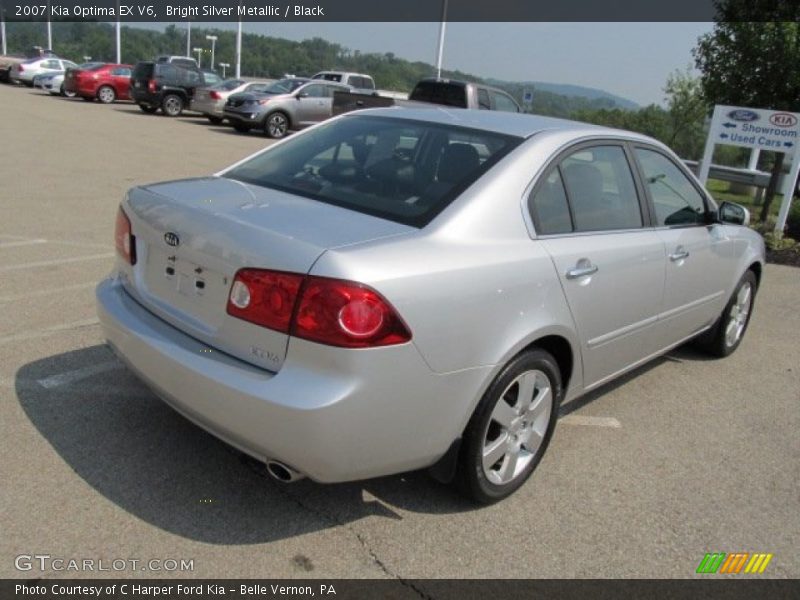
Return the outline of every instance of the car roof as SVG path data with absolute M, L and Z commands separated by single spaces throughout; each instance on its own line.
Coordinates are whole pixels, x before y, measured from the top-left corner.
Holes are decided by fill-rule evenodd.
M 514 136 L 527 138 L 535 134 L 546 131 L 570 132 L 582 135 L 608 135 L 612 137 L 622 136 L 652 143 L 652 138 L 633 132 L 564 119 L 528 114 L 483 110 L 456 108 L 432 104 L 430 108 L 411 108 L 399 106 L 384 108 L 366 109 L 345 113 L 346 118 L 361 115 L 382 116 L 478 129 Z

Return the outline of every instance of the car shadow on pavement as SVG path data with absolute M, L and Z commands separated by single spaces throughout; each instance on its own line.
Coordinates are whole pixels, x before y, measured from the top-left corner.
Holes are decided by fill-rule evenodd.
M 67 466 L 95 490 L 131 514 L 166 531 L 198 541 L 215 544 L 251 544 L 268 542 L 351 523 L 369 516 L 403 519 L 399 511 L 430 513 L 451 513 L 476 509 L 448 487 L 434 481 L 423 471 L 347 484 L 324 485 L 305 480 L 290 484 L 278 483 L 268 476 L 262 463 L 240 453 L 182 417 L 155 396 L 101 344 L 41 359 L 21 367 L 15 377 L 16 394 L 26 415 Z M 54 376 L 94 366 L 98 374 L 62 386 Z

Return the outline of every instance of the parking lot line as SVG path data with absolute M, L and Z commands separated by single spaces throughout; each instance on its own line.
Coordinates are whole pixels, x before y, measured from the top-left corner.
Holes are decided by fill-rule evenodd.
M 617 429 L 621 428 L 621 424 L 616 418 L 610 417 L 596 417 L 570 414 L 560 418 L 558 423 L 569 425 L 602 427 L 617 428 Z
M 87 366 L 82 368 L 68 371 L 37 380 L 38 384 L 47 389 L 54 388 L 73 383 L 90 377 L 97 374 L 112 370 L 122 368 L 123 365 L 119 362 L 114 360 Z
M 45 337 L 72 330 L 96 325 L 100 322 L 95 318 L 68 323 L 44 329 L 0 337 L 0 344 L 10 343 L 15 342 Z
M 68 258 L 49 260 L 51 261 L 41 261 L 0 267 L 0 272 L 5 272 L 30 269 L 65 264 L 95 260 L 110 258 L 114 256 L 114 252 L 108 253 L 74 257 Z
M 50 296 L 66 292 L 79 290 L 93 288 L 97 285 L 97 282 L 88 282 L 85 283 L 55 288 L 49 288 L 31 291 L 19 294 L 13 295 L 0 296 L 0 303 L 11 302 L 21 300 L 27 300 L 28 298 L 40 296 Z
M 42 244 L 47 243 L 47 240 L 43 239 L 30 239 L 28 240 L 24 240 L 5 242 L 0 241 L 0 249 L 7 248 L 24 246 Z

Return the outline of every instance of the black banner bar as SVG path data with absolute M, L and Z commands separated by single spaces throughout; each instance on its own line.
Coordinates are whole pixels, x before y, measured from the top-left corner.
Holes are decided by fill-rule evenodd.
M 281 21 L 352 22 L 437 22 L 442 20 L 444 0 L 400 0 L 392 1 L 370 0 L 244 0 L 0 0 L 7 21 L 44 21 L 48 20 L 77 21 L 168 22 L 180 22 L 188 19 L 199 22 L 246 21 L 272 22 Z M 715 9 L 713 0 L 490 0 L 447 0 L 446 20 L 453 22 L 682 22 L 713 20 Z M 766 21 L 775 19 L 771 11 L 764 11 L 757 19 Z
M 328 598 L 370 600 L 375 599 L 482 600 L 489 598 L 508 600 L 560 599 L 587 598 L 594 600 L 628 598 L 655 600 L 668 599 L 705 599 L 750 600 L 754 598 L 767 598 L 771 600 L 796 599 L 800 596 L 800 585 L 797 580 L 754 579 L 743 576 L 726 578 L 701 578 L 689 580 L 370 580 L 149 580 L 124 579 L 86 580 L 74 579 L 0 580 L 0 595 L 1 599 L 74 600 L 90 599 L 103 600 L 211 600 L 223 598 L 230 600 L 298 600 Z

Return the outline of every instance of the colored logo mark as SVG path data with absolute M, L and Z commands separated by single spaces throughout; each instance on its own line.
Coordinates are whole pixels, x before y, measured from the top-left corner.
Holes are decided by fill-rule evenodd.
M 706 553 L 695 573 L 702 574 L 760 574 L 764 572 L 767 566 L 773 557 L 772 553 Z

